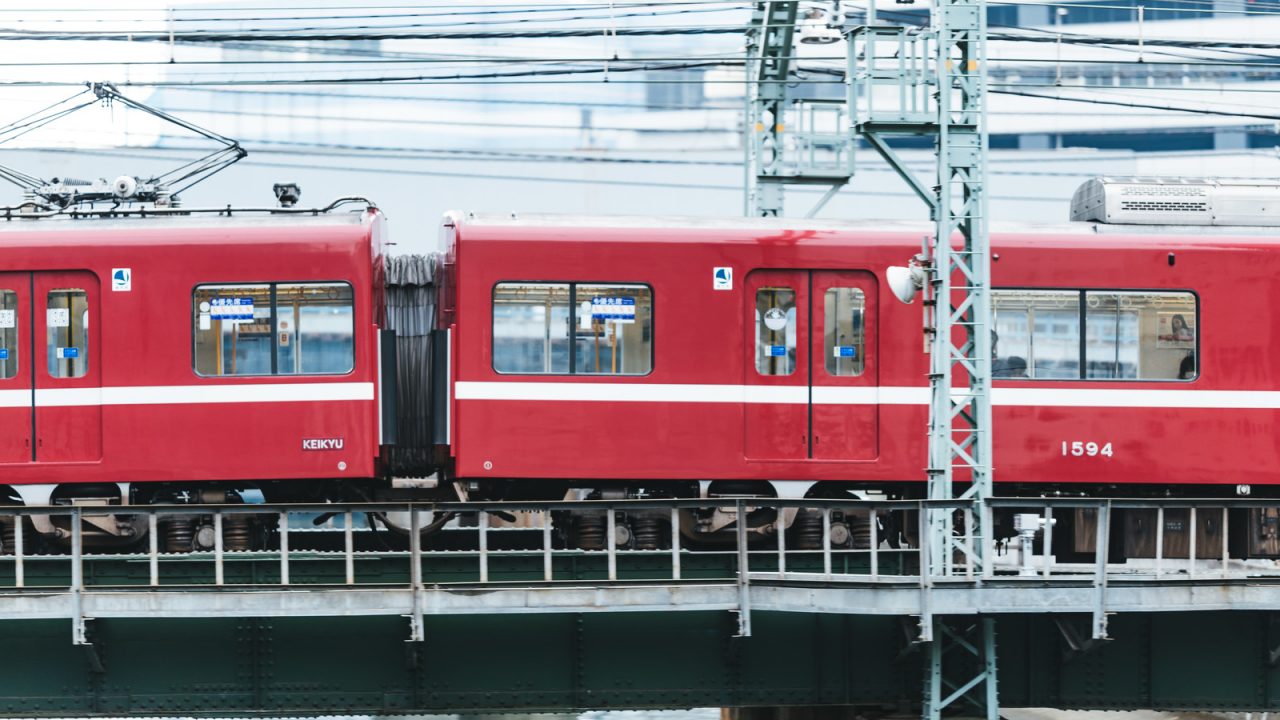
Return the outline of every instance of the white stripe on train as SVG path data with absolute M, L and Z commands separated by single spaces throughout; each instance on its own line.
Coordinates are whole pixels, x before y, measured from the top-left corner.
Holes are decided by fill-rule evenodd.
M 750 385 L 552 382 L 457 382 L 454 389 L 457 400 L 712 403 L 807 404 L 810 400 L 810 388 L 801 386 L 764 386 Z M 42 407 L 358 401 L 372 401 L 375 396 L 374 383 L 292 383 L 162 386 L 122 386 L 69 389 L 40 389 L 35 392 L 36 405 Z M 1004 406 L 1262 409 L 1280 409 L 1280 391 L 1244 391 L 1198 390 L 1184 385 L 1175 389 L 1091 388 L 994 388 L 993 403 Z M 891 405 L 926 405 L 929 401 L 928 387 L 814 387 L 811 401 L 818 404 Z M 0 390 L 0 408 L 31 407 L 31 390 Z
M 229 384 L 170 386 L 117 386 L 93 388 L 36 389 L 34 398 L 35 404 L 40 407 L 252 403 L 312 402 L 323 401 L 372 401 L 375 396 L 373 382 L 311 382 L 307 383 Z M 0 391 L 0 408 L 31 407 L 32 394 L 29 389 Z
M 802 386 L 549 382 L 456 382 L 455 397 L 459 400 L 491 400 L 714 403 L 806 404 L 810 402 L 810 388 Z M 1002 387 L 993 389 L 993 404 L 1004 406 L 1263 409 L 1280 409 L 1280 391 L 1246 391 L 1196 390 L 1186 385 L 1173 389 L 1089 388 L 1018 388 Z M 829 387 L 813 386 L 812 402 L 816 404 L 894 405 L 928 405 L 931 396 L 927 387 Z

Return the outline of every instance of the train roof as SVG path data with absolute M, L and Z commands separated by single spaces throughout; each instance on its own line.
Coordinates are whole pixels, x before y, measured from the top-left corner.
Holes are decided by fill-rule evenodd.
M 230 216 L 212 213 L 151 215 L 143 217 L 74 217 L 66 215 L 34 218 L 15 216 L 7 220 L 0 218 L 0 233 L 61 232 L 152 230 L 177 229 L 226 229 L 276 227 L 281 228 L 299 228 L 359 226 L 366 222 L 366 213 L 362 211 L 321 213 L 317 214 L 248 212 L 238 214 L 234 209 Z
M 457 223 L 466 228 L 619 229 L 674 229 L 689 230 L 869 232 L 923 236 L 933 232 L 934 224 L 926 220 L 877 219 L 837 220 L 801 218 L 771 218 L 541 214 L 448 213 L 445 224 Z M 991 225 L 991 234 L 999 236 L 1040 236 L 1073 237 L 1120 236 L 1140 242 L 1147 240 L 1166 240 L 1174 236 L 1179 244 L 1192 243 L 1202 240 L 1207 244 L 1216 244 L 1229 237 L 1250 238 L 1250 243 L 1271 238 L 1280 244 L 1280 228 L 1260 226 L 1149 225 L 1123 225 L 1084 221 L 1054 223 L 1028 223 L 998 222 Z

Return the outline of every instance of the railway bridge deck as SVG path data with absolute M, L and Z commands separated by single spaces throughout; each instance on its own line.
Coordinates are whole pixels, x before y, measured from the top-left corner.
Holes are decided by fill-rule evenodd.
M 253 512 L 277 523 L 271 550 L 229 551 L 220 540 L 209 552 L 164 554 L 154 539 L 129 552 L 96 552 L 84 544 L 85 519 L 107 508 L 7 508 L 2 513 L 71 515 L 69 547 L 54 555 L 19 552 L 0 558 L 0 648 L 14 678 L 0 695 L 0 714 L 451 712 L 513 708 L 555 710 L 613 707 L 844 705 L 887 711 L 910 709 L 920 694 L 921 642 L 949 628 L 991 620 L 999 640 L 1000 703 L 1004 706 L 1265 710 L 1280 707 L 1280 568 L 1272 561 L 1244 561 L 1191 548 L 1198 560 L 1161 557 L 1109 562 L 1116 511 L 1211 513 L 1225 522 L 1264 501 L 1179 501 L 996 499 L 981 507 L 960 501 L 759 501 L 719 501 L 734 513 L 807 507 L 823 513 L 823 541 L 816 547 L 787 547 L 787 533 L 752 538 L 740 527 L 729 547 L 689 550 L 679 540 L 653 550 L 563 548 L 546 520 L 568 503 L 477 503 L 429 507 L 477 521 L 419 543 L 355 527 L 363 514 L 408 511 L 410 505 L 139 507 L 153 530 L 175 515 L 201 514 L 220 529 L 226 516 Z M 1011 508 L 1046 519 L 1083 509 L 1097 518 L 1092 559 L 1055 552 L 1052 521 L 1024 557 L 1018 543 L 968 537 L 1004 561 L 976 573 L 959 552 L 944 575 L 932 576 L 923 550 L 879 537 L 882 526 L 903 529 L 928 506 L 953 507 L 961 529 L 967 514 Z M 593 505 L 613 523 L 636 509 L 679 511 L 708 501 L 618 501 Z M 830 519 L 854 514 L 871 521 L 860 547 L 834 547 Z M 520 511 L 535 519 L 531 528 L 490 528 L 489 517 Z M 321 512 L 335 528 L 299 529 Z

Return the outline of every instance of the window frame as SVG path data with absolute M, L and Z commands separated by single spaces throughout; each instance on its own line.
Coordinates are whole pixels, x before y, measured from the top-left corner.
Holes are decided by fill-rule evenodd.
M 359 302 L 353 281 L 347 280 L 246 280 L 242 281 L 210 281 L 195 283 L 189 292 L 190 302 L 190 337 L 191 359 L 190 366 L 195 376 L 204 379 L 222 380 L 244 378 L 265 378 L 346 377 L 356 373 L 359 354 Z M 277 332 L 278 319 L 277 306 L 277 285 L 344 285 L 351 290 L 352 324 L 352 356 L 351 368 L 344 372 L 322 373 L 280 373 Z M 201 287 L 222 286 L 255 286 L 267 285 L 270 299 L 271 346 L 271 373 L 260 373 L 227 375 L 223 374 L 211 375 L 200 372 L 197 366 L 198 307 L 196 303 L 196 293 Z
M 1187 384 L 1197 382 L 1202 375 L 1201 350 L 1201 297 L 1197 291 L 1185 288 L 1134 288 L 1104 287 L 1047 287 L 1018 285 L 991 288 L 993 295 L 1001 291 L 1019 291 L 1072 292 L 1077 293 L 1078 300 L 1079 336 L 1078 340 L 1079 378 L 992 377 L 996 381 L 1029 382 L 1077 382 L 1122 383 L 1127 384 L 1148 382 L 1155 383 L 1178 383 Z M 1189 379 L 1171 378 L 1087 378 L 1087 317 L 1088 313 L 1087 300 L 1088 293 L 1143 293 L 1186 294 L 1191 296 L 1194 302 L 1194 311 L 1196 326 L 1194 354 L 1196 359 L 1195 375 Z
M 489 293 L 489 336 L 490 368 L 495 374 L 505 376 L 546 377 L 621 378 L 636 378 L 647 377 L 653 374 L 656 361 L 657 298 L 652 284 L 646 282 L 585 280 L 521 280 L 505 279 L 494 282 Z M 541 285 L 569 285 L 569 321 L 570 331 L 567 338 L 569 368 L 567 372 L 540 373 L 503 371 L 496 368 L 496 354 L 494 350 L 496 343 L 496 316 L 494 312 L 496 293 L 499 286 L 506 284 Z M 576 342 L 578 335 L 578 312 L 577 289 L 581 286 L 621 286 L 646 289 L 649 294 L 651 311 L 650 324 L 650 350 L 648 371 L 644 373 L 613 374 L 609 373 L 576 373 Z

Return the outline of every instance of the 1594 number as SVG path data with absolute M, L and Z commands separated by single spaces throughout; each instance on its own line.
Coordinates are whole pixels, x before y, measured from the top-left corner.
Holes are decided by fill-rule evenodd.
M 1113 447 L 1111 441 L 1104 444 L 1090 441 L 1068 441 L 1064 440 L 1061 444 L 1062 456 L 1087 457 L 1094 457 L 1098 456 L 1113 457 Z

